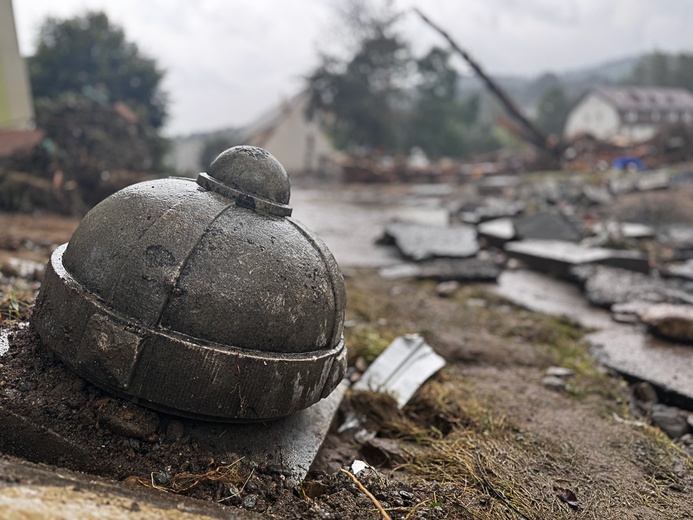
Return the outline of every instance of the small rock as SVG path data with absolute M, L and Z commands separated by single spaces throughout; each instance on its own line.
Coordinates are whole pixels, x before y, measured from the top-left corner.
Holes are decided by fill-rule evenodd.
M 546 371 L 546 376 L 552 376 L 560 378 L 570 378 L 574 376 L 574 371 L 570 369 L 563 367 L 555 366 L 551 366 Z
M 687 432 L 689 426 L 685 418 L 681 416 L 680 411 L 676 408 L 660 404 L 655 404 L 652 408 L 652 422 L 666 433 L 671 439 L 679 438 Z
M 552 376 L 547 376 L 542 379 L 542 384 L 546 387 L 553 390 L 560 391 L 564 391 L 566 387 L 566 383 L 564 379 L 560 377 Z
M 651 406 L 658 403 L 658 398 L 657 393 L 653 386 L 649 382 L 644 381 L 633 385 L 632 390 L 633 395 L 635 399 L 641 403 Z
M 304 481 L 302 484 L 302 489 L 304 494 L 309 498 L 313 499 L 318 497 L 328 492 L 329 487 L 321 481 L 314 480 L 312 481 Z
M 663 303 L 650 306 L 640 314 L 640 319 L 650 328 L 652 332 L 658 335 L 669 339 L 687 342 L 693 342 L 693 305 L 685 305 L 665 304 Z
M 185 432 L 185 428 L 183 423 L 178 420 L 172 420 L 168 425 L 166 431 L 166 437 L 171 440 L 176 441 L 180 440 L 183 436 Z
M 105 403 L 98 413 L 98 423 L 115 434 L 123 436 L 142 440 L 151 443 L 157 442 L 158 438 L 156 433 L 159 423 L 158 417 L 155 413 L 127 403 L 126 407 L 119 407 L 114 402 L 110 401 Z
M 443 298 L 447 298 L 453 296 L 455 292 L 459 289 L 460 283 L 456 281 L 452 280 L 452 281 L 441 282 L 436 288 L 436 292 L 439 297 Z
M 258 498 L 258 495 L 254 494 L 250 494 L 245 496 L 242 502 L 242 506 L 247 509 L 252 509 L 256 506 Z

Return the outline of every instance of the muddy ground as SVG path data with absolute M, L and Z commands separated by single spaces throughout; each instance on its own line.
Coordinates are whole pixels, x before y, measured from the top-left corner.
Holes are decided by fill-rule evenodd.
M 311 473 L 304 482 L 293 482 L 274 467 L 252 467 L 231 453 L 219 453 L 186 437 L 185 422 L 149 411 L 105 394 L 70 373 L 44 349 L 31 328 L 18 330 L 16 324 L 29 318 L 32 298 L 38 284 L 19 278 L 3 279 L 2 328 L 13 328 L 9 352 L 0 358 L 0 406 L 5 426 L 18 421 L 25 432 L 48 424 L 56 437 L 35 439 L 35 458 L 114 479 L 134 488 L 156 488 L 158 493 L 177 493 L 220 505 L 220 515 L 228 515 L 240 508 L 271 518 L 381 518 L 374 502 L 339 468 L 349 468 L 355 459 L 364 459 L 378 469 L 360 473 L 357 478 L 392 518 L 563 518 L 666 519 L 693 518 L 693 460 L 656 429 L 632 416 L 628 404 L 631 395 L 628 382 L 594 364 L 582 339 L 585 331 L 563 319 L 549 317 L 516 307 L 491 293 L 484 285 L 465 285 L 447 299 L 437 296 L 436 283 L 410 280 L 386 281 L 369 267 L 347 270 L 348 303 L 346 337 L 352 367 L 361 371 L 397 334 L 419 331 L 449 364 L 423 387 L 401 412 L 385 397 L 351 394 L 347 397 Z M 35 217 L 0 215 L 0 260 L 16 257 L 45 261 L 53 245 L 67 240 L 77 221 L 49 215 Z M 564 390 L 554 390 L 541 383 L 552 365 L 573 370 Z M 337 427 L 350 411 L 364 418 L 363 428 L 337 433 Z M 368 442 L 368 432 L 378 433 Z

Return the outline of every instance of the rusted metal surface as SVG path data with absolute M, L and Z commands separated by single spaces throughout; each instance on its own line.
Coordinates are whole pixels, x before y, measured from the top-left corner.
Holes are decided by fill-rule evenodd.
M 185 416 L 221 420 L 256 420 L 286 416 L 309 406 L 330 393 L 342 378 L 347 364 L 343 338 L 345 292 L 341 272 L 327 247 L 310 231 L 289 216 L 289 180 L 282 166 L 266 151 L 252 147 L 235 147 L 221 154 L 196 183 L 175 178 L 132 185 L 105 200 L 85 216 L 69 243 L 57 249 L 50 260 L 32 319 L 43 341 L 68 365 L 94 384 L 153 408 Z

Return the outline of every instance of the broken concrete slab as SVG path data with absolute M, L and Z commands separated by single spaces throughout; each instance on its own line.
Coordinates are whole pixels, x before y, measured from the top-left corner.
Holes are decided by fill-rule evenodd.
M 610 308 L 616 304 L 632 301 L 641 301 L 653 303 L 693 303 L 693 296 L 687 294 L 679 289 L 677 284 L 667 280 L 655 279 L 644 274 L 607 266 L 594 265 L 592 266 L 581 266 L 571 269 L 571 274 L 583 284 L 583 289 L 588 300 L 593 304 L 600 307 Z
M 434 258 L 463 258 L 474 256 L 480 248 L 476 238 L 476 231 L 472 226 L 464 225 L 445 227 L 431 226 L 401 222 L 393 222 L 386 227 L 385 235 L 392 238 L 402 255 L 415 261 L 419 261 Z
M 639 327 L 614 323 L 607 311 L 590 306 L 575 287 L 569 283 L 553 279 L 539 273 L 528 271 L 505 271 L 499 279 L 499 284 L 493 289 L 496 293 L 530 309 L 552 315 L 562 315 L 586 327 L 599 330 L 586 336 L 586 340 L 592 345 L 592 353 L 600 362 L 632 379 L 649 382 L 658 389 L 661 400 L 673 405 L 689 409 L 693 406 L 693 371 L 689 370 L 693 363 L 693 349 L 687 345 L 681 345 L 657 339 L 645 334 Z
M 693 227 L 689 225 L 676 224 L 660 228 L 657 234 L 657 239 L 660 243 L 674 249 L 674 256 L 673 260 L 686 261 L 693 258 Z
M 656 170 L 658 171 L 646 172 L 640 174 L 635 182 L 635 186 L 638 191 L 650 191 L 654 190 L 665 189 L 669 187 L 669 173 L 664 170 Z
M 613 203 L 613 197 L 608 188 L 589 184 L 585 184 L 582 189 L 582 193 L 585 200 L 592 205 L 601 205 Z
M 629 222 L 618 222 L 611 221 L 607 222 L 600 222 L 595 225 L 593 229 L 593 232 L 598 235 L 603 235 L 609 238 L 622 238 L 633 239 L 652 238 L 655 233 L 652 227 L 644 224 Z
M 201 520 L 206 519 L 246 520 L 264 518 L 259 514 L 193 499 L 180 495 L 175 495 L 133 486 L 61 468 L 59 471 L 6 456 L 0 456 L 0 473 L 3 477 L 0 481 L 0 518 L 11 519 L 19 518 L 34 519 L 64 518 L 149 519 Z
M 676 263 L 665 265 L 660 271 L 663 276 L 671 278 L 679 278 L 688 281 L 693 281 L 693 259 L 685 262 L 680 263 Z
M 654 334 L 667 339 L 689 343 L 693 342 L 693 305 L 679 305 L 662 303 L 662 304 L 651 305 L 644 309 L 640 314 L 640 320 L 647 325 Z
M 656 387 L 660 388 L 663 399 L 675 405 L 690 408 L 693 404 L 693 372 L 689 368 L 693 362 L 693 350 L 689 346 L 672 343 L 645 335 L 633 326 L 614 324 L 613 327 L 587 335 L 586 339 L 593 347 L 592 351 L 596 358 L 607 366 L 633 379 L 649 382 Z
M 477 226 L 477 230 L 479 237 L 484 239 L 490 246 L 497 247 L 503 247 L 504 244 L 514 239 L 515 237 L 515 228 L 511 218 L 500 218 L 481 223 Z
M 419 334 L 409 334 L 397 338 L 379 355 L 362 376 L 352 387 L 354 391 L 370 391 L 386 393 L 394 398 L 400 408 L 404 407 L 422 384 L 445 365 L 445 360 L 430 347 Z
M 437 259 L 424 262 L 421 263 L 419 273 L 415 276 L 420 279 L 431 279 L 439 281 L 478 282 L 486 282 L 495 281 L 503 270 L 496 263 L 491 260 L 485 260 L 474 258 L 468 258 L 466 259 Z
M 619 195 L 629 193 L 635 191 L 636 187 L 635 183 L 635 179 L 630 176 L 625 177 L 612 178 L 608 182 L 610 192 L 614 195 Z
M 525 207 L 524 202 L 518 201 L 509 201 L 501 199 L 500 200 L 492 199 L 484 205 L 478 206 L 476 205 L 466 206 L 460 209 L 458 215 L 461 221 L 470 224 L 476 224 L 502 218 L 507 218 L 516 216 L 523 212 Z
M 492 260 L 474 258 L 452 259 L 439 258 L 420 262 L 416 264 L 409 263 L 386 267 L 379 270 L 380 277 L 391 280 L 405 278 L 431 279 L 442 282 L 448 281 L 469 282 L 486 282 L 495 281 L 502 271 L 501 267 Z
M 651 302 L 635 300 L 618 303 L 611 306 L 611 315 L 613 320 L 620 323 L 629 323 L 634 324 L 640 322 L 640 314 L 653 304 Z
M 513 220 L 517 237 L 522 240 L 530 239 L 535 240 L 552 240 L 572 242 L 579 242 L 582 238 L 582 234 L 576 225 L 567 217 L 562 212 L 546 211 L 530 215 L 518 217 Z
M 616 265 L 638 271 L 649 271 L 649 266 L 647 258 L 643 253 L 628 251 L 586 247 L 569 242 L 552 240 L 525 240 L 506 244 L 505 251 L 511 257 L 521 260 L 530 267 L 562 277 L 571 276 L 571 268 L 586 264 L 599 264 Z

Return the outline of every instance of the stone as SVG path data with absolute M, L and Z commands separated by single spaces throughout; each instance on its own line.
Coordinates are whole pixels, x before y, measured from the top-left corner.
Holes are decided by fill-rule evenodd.
M 436 293 L 439 297 L 446 298 L 453 296 L 460 286 L 460 283 L 454 280 L 442 282 L 436 287 Z
M 495 281 L 502 271 L 498 264 L 491 260 L 484 260 L 477 258 L 468 258 L 464 259 L 437 259 L 419 263 L 419 270 L 416 276 L 419 279 L 429 279 L 441 281 L 474 282 L 488 282 Z
M 658 403 L 659 399 L 656 390 L 651 383 L 643 381 L 633 385 L 632 390 L 634 398 L 639 402 L 644 404 L 650 407 Z
M 517 237 L 521 240 L 533 239 L 534 240 L 551 240 L 571 242 L 579 242 L 582 238 L 582 234 L 575 224 L 562 213 L 550 211 L 548 211 L 514 218 L 514 224 L 515 230 Z
M 70 368 L 106 391 L 136 400 L 140 404 L 175 415 L 215 420 L 254 421 L 284 417 L 312 405 L 329 394 L 338 385 L 346 372 L 346 349 L 342 338 L 346 298 L 343 279 L 332 254 L 317 236 L 290 217 L 288 176 L 279 162 L 263 149 L 241 146 L 223 152 L 195 182 L 181 179 L 163 179 L 131 185 L 101 202 L 86 215 L 68 243 L 61 246 L 52 254 L 31 320 L 44 343 Z
M 639 175 L 635 183 L 635 186 L 638 191 L 650 191 L 654 190 L 665 189 L 669 187 L 669 175 L 667 171 L 661 170 L 651 172 L 646 172 Z
M 505 243 L 514 239 L 515 237 L 515 228 L 512 219 L 508 218 L 500 218 L 481 223 L 477 226 L 477 230 L 479 237 L 487 241 L 489 245 L 496 247 L 502 247 Z
M 585 184 L 582 189 L 583 196 L 589 204 L 598 205 L 603 205 L 613 203 L 613 197 L 607 188 L 588 184 Z
M 652 238 L 655 234 L 654 229 L 644 224 L 629 222 L 618 222 L 610 221 L 608 222 L 600 222 L 595 225 L 593 229 L 594 233 L 601 235 L 610 240 L 627 239 L 635 239 Z
M 641 321 L 646 324 L 653 333 L 659 336 L 676 341 L 680 341 L 688 343 L 693 342 L 693 305 L 679 305 L 663 303 L 649 306 L 641 312 L 640 317 Z
M 435 258 L 466 258 L 476 255 L 480 248 L 476 238 L 476 232 L 473 227 L 466 225 L 444 227 L 440 226 L 432 226 L 402 222 L 393 222 L 387 226 L 385 234 L 393 239 L 395 244 L 404 257 L 417 261 Z
M 566 388 L 566 383 L 565 379 L 561 377 L 553 376 L 549 375 L 542 379 L 542 385 L 552 390 L 559 391 L 564 391 Z
M 661 275 L 672 278 L 679 278 L 688 281 L 693 281 L 693 259 L 685 262 L 669 264 L 665 266 L 661 269 Z
M 682 415 L 679 409 L 661 404 L 654 404 L 651 413 L 652 422 L 666 433 L 670 438 L 675 439 L 680 437 L 688 432 L 688 425 L 686 420 Z
M 652 302 L 633 300 L 614 304 L 611 307 L 611 315 L 613 320 L 622 323 L 640 323 L 640 315 L 644 310 L 652 305 Z
M 505 245 L 505 251 L 509 256 L 520 260 L 532 268 L 561 277 L 570 277 L 574 267 L 586 264 L 604 264 L 615 265 L 640 272 L 644 269 L 649 269 L 646 255 L 642 253 L 599 248 L 591 248 L 568 242 L 553 240 L 525 240 L 517 242 L 510 242 Z
M 599 266 L 580 266 L 571 270 L 572 274 L 583 283 L 583 289 L 589 301 L 596 306 L 610 308 L 616 304 L 635 301 L 654 303 L 668 302 L 675 303 L 685 303 L 690 297 L 678 289 L 677 285 L 665 280 L 660 280 L 638 273 L 616 268 L 597 265 Z
M 571 378 L 575 374 L 573 370 L 565 367 L 555 366 L 551 366 L 546 371 L 546 375 L 555 377 L 564 378 Z
M 629 177 L 624 177 L 614 178 L 610 179 L 608 183 L 610 192 L 614 195 L 619 195 L 632 192 L 636 190 L 635 181 L 632 177 L 628 176 Z

